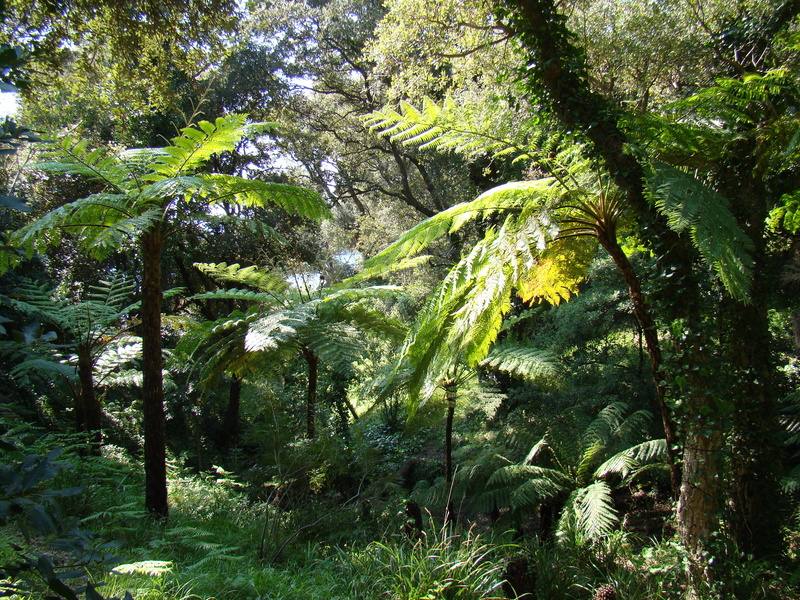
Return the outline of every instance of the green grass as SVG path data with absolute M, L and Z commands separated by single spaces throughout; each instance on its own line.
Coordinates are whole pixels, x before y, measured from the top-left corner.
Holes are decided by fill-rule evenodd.
M 484 531 L 441 528 L 431 521 L 426 532 L 413 542 L 402 535 L 402 497 L 372 497 L 370 508 L 354 503 L 345 507 L 335 495 L 311 494 L 301 503 L 280 506 L 259 500 L 222 470 L 200 476 L 170 469 L 170 518 L 164 523 L 148 517 L 143 507 L 143 476 L 136 465 L 111 448 L 104 457 L 79 457 L 69 448 L 61 459 L 76 466 L 61 471 L 49 485 L 53 490 L 85 483 L 82 494 L 58 499 L 66 523 L 74 515 L 83 530 L 92 530 L 97 537 L 87 540 L 83 553 L 106 542 L 119 542 L 119 547 L 104 550 L 120 557 L 116 569 L 94 565 L 89 570 L 91 581 L 105 584 L 98 590 L 108 597 L 121 597 L 128 591 L 137 600 L 483 600 L 505 597 L 501 586 L 507 561 L 526 555 L 538 597 L 589 600 L 601 584 L 613 583 L 619 600 L 678 600 L 682 594 L 686 555 L 674 542 L 643 543 L 623 532 L 608 536 L 591 545 L 581 545 L 566 535 L 550 543 L 524 542 L 509 544 L 506 537 Z M 788 563 L 784 568 L 729 555 L 731 581 L 720 582 L 717 597 L 762 599 L 799 597 L 795 590 L 799 577 Z M 18 556 L 11 543 L 22 546 L 27 554 L 44 553 L 59 567 L 76 561 L 65 549 L 54 550 L 47 545 L 55 538 L 34 535 L 27 542 L 10 520 L 0 530 L 0 565 L 12 564 Z M 13 600 L 40 600 L 44 589 L 40 583 L 36 591 Z

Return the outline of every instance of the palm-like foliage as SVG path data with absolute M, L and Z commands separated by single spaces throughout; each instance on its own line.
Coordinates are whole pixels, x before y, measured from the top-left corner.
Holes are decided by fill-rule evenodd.
M 16 366 L 15 373 L 22 374 L 52 372 L 66 376 L 70 382 L 77 380 L 78 386 L 74 389 L 76 426 L 79 431 L 91 432 L 96 443 L 101 440 L 101 406 L 96 394 L 96 378 L 104 379 L 121 366 L 137 358 L 142 346 L 136 339 L 123 339 L 125 328 L 121 326 L 120 320 L 138 309 L 138 303 L 131 302 L 135 287 L 133 282 L 120 275 L 109 281 L 101 281 L 98 285 L 90 287 L 84 299 L 76 302 L 56 297 L 53 291 L 44 286 L 31 283 L 21 285 L 12 297 L 1 297 L 3 304 L 38 322 L 55 328 L 56 335 L 48 345 L 50 351 L 43 358 L 33 355 Z M 54 356 L 54 352 L 62 356 L 61 360 Z
M 491 477 L 487 485 L 489 494 L 498 505 L 507 506 L 513 510 L 527 512 L 541 505 L 560 506 L 559 530 L 572 532 L 584 539 L 595 539 L 612 531 L 619 521 L 611 496 L 612 486 L 628 482 L 654 462 L 663 462 L 666 457 L 666 445 L 663 439 L 642 441 L 646 436 L 651 415 L 646 411 L 637 411 L 629 414 L 625 403 L 614 403 L 601 410 L 595 419 L 589 420 L 575 412 L 570 428 L 555 427 L 533 445 L 523 460 L 500 468 Z
M 403 141 L 440 149 L 456 149 L 466 153 L 512 154 L 518 160 L 532 160 L 539 170 L 551 174 L 550 178 L 505 184 L 484 193 L 474 201 L 458 205 L 423 222 L 366 264 L 366 274 L 412 265 L 418 254 L 437 237 L 456 231 L 470 221 L 490 217 L 499 225 L 489 228 L 483 239 L 454 267 L 426 305 L 403 348 L 404 372 L 411 372 L 411 391 L 427 397 L 462 355 L 470 365 L 483 359 L 497 336 L 501 322 L 511 306 L 510 297 L 515 291 L 525 302 L 541 299 L 556 303 L 574 293 L 599 244 L 608 253 L 624 277 L 632 301 L 634 314 L 643 332 L 652 367 L 660 413 L 671 452 L 677 440 L 664 395 L 661 353 L 655 323 L 644 298 L 638 278 L 618 239 L 630 225 L 622 193 L 585 158 L 580 143 L 557 135 L 543 142 L 553 128 L 534 119 L 520 130 L 530 138 L 522 143 L 499 138 L 482 122 L 471 119 L 470 110 L 461 111 L 449 100 L 440 108 L 428 101 L 421 112 L 403 104 L 400 112 L 385 110 L 374 113 L 367 119 L 373 130 Z M 685 173 L 654 162 L 648 184 L 656 206 L 678 234 L 688 232 L 695 248 L 735 298 L 747 298 L 752 261 L 747 236 L 741 231 L 724 198 Z M 673 487 L 677 490 L 680 478 L 675 461 L 671 455 Z
M 233 288 L 195 295 L 194 300 L 233 299 L 249 302 L 247 312 L 237 311 L 217 321 L 204 323 L 182 340 L 180 349 L 196 359 L 200 367 L 201 380 L 208 382 L 226 372 L 239 378 L 256 365 L 286 363 L 299 355 L 306 361 L 308 378 L 307 399 L 307 436 L 315 437 L 316 386 L 320 362 L 340 374 L 349 375 L 353 363 L 367 355 L 366 332 L 391 340 L 399 340 L 406 334 L 406 328 L 398 321 L 369 306 L 365 301 L 371 299 L 396 298 L 401 289 L 391 286 L 373 286 L 358 288 L 336 287 L 322 288 L 313 293 L 288 284 L 286 277 L 277 272 L 221 263 L 195 265 L 218 280 L 249 287 L 254 289 Z
M 161 258 L 163 246 L 172 230 L 184 223 L 200 221 L 207 216 L 209 205 L 219 202 L 249 206 L 272 203 L 305 217 L 318 220 L 328 216 L 328 209 L 318 194 L 303 188 L 228 175 L 209 174 L 201 171 L 211 155 L 232 151 L 254 127 L 246 128 L 244 117 L 235 115 L 187 127 L 164 148 L 129 150 L 118 154 L 105 149 L 90 149 L 86 143 L 67 139 L 44 161 L 36 165 L 39 169 L 83 176 L 92 181 L 97 191 L 54 210 L 12 235 L 11 242 L 21 246 L 31 255 L 59 242 L 65 233 L 76 237 L 80 247 L 98 257 L 103 257 L 126 242 L 134 241 L 138 244 L 142 265 L 143 406 L 145 435 L 146 503 L 150 510 L 161 515 L 168 514 L 166 482 L 161 335 Z

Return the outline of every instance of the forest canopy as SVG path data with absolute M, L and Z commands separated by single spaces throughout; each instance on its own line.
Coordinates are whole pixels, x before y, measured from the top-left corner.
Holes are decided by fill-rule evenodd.
M 6 391 L 0 410 L 0 595 L 16 598 L 471 598 L 677 599 L 800 598 L 798 420 L 800 165 L 800 3 L 796 0 L 468 0 L 109 1 L 0 2 L 0 86 L 20 101 L 0 133 L 0 376 Z

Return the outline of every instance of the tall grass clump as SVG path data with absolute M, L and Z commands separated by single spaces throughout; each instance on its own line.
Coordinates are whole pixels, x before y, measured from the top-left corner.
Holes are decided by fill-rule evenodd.
M 443 528 L 437 536 L 420 535 L 416 541 L 398 538 L 383 542 L 377 541 L 371 543 L 362 551 L 342 551 L 342 562 L 346 564 L 351 597 L 388 598 L 395 600 L 422 600 L 434 598 L 445 600 L 476 600 L 504 597 L 500 589 L 503 579 L 503 558 L 509 547 L 485 542 L 471 530 L 461 534 L 452 532 L 449 528 Z

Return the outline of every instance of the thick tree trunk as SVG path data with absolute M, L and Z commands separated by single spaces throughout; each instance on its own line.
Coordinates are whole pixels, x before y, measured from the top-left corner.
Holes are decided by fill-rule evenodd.
M 102 436 L 102 407 L 96 396 L 93 378 L 93 364 L 90 350 L 79 345 L 78 350 L 78 373 L 80 385 L 78 403 L 80 410 L 78 430 L 90 433 L 93 453 L 99 453 Z
M 779 448 L 782 439 L 777 416 L 777 409 L 772 383 L 772 367 L 769 354 L 769 337 L 766 305 L 760 304 L 744 305 L 740 303 L 731 308 L 731 365 L 735 378 L 731 387 L 733 406 L 732 432 L 728 444 L 730 451 L 730 463 L 728 477 L 730 493 L 729 504 L 729 526 L 740 550 L 757 558 L 780 555 L 781 547 L 779 500 L 781 496 L 779 487 L 781 458 Z
M 307 363 L 308 375 L 307 400 L 306 409 L 306 434 L 309 439 L 315 438 L 316 434 L 316 428 L 315 424 L 316 418 L 316 403 L 318 379 L 318 367 L 319 359 L 311 349 L 303 347 L 302 353 Z
M 712 533 L 718 530 L 719 518 L 722 508 L 720 483 L 720 474 L 722 470 L 722 435 L 718 429 L 708 428 L 702 420 L 698 419 L 686 425 L 683 459 L 683 475 L 677 512 L 677 528 L 679 537 L 689 551 L 691 560 L 688 575 L 691 582 L 687 592 L 690 598 L 700 596 L 713 579 L 704 551 Z
M 724 333 L 723 341 L 730 350 L 732 417 L 732 430 L 728 445 L 730 449 L 729 484 L 729 525 L 740 550 L 759 558 L 781 554 L 780 513 L 776 505 L 781 495 L 779 488 L 781 458 L 780 453 L 781 438 L 773 379 L 773 366 L 770 354 L 771 340 L 768 315 L 771 284 L 766 256 L 764 225 L 767 217 L 769 192 L 757 181 L 743 177 L 741 173 L 753 173 L 755 149 L 746 143 L 739 151 L 744 163 L 726 173 L 726 179 L 732 185 L 728 195 L 737 200 L 731 204 L 739 222 L 754 244 L 750 301 L 731 303 L 722 307 Z
M 163 293 L 161 278 L 161 255 L 163 240 L 160 229 L 155 228 L 142 235 L 141 240 L 143 269 L 141 313 L 142 323 L 142 347 L 145 477 L 146 475 L 145 500 L 146 508 L 153 514 L 164 518 L 168 516 L 164 396 L 163 392 L 161 322 L 161 308 Z

